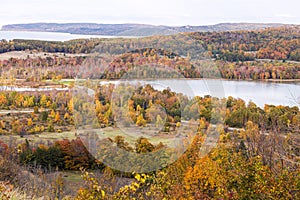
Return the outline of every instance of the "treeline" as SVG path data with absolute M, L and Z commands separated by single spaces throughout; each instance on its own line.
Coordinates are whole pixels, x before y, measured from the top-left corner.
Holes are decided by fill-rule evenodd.
M 262 60 L 256 61 L 238 62 L 234 63 L 225 61 L 191 61 L 187 58 L 184 58 L 170 52 L 148 48 L 133 52 L 124 54 L 119 56 L 110 58 L 105 58 L 96 56 L 86 57 L 77 56 L 75 57 L 60 57 L 32 58 L 20 59 L 12 58 L 8 60 L 0 60 L 0 65 L 1 81 L 2 85 L 9 85 L 12 80 L 19 79 L 24 79 L 31 82 L 38 82 L 45 80 L 74 79 L 75 77 L 89 79 L 134 79 L 157 78 L 221 78 L 239 80 L 246 80 L 250 79 L 255 80 L 261 80 L 276 79 L 280 80 L 287 79 L 300 79 L 300 65 L 295 63 L 276 61 L 266 61 Z
M 290 79 L 300 79 L 300 66 L 297 64 L 285 62 L 277 61 L 265 62 L 267 61 L 258 61 L 238 62 L 234 64 L 229 62 L 223 61 L 217 61 L 216 64 L 218 66 L 219 72 L 223 78 L 227 79 L 242 80 L 262 80 L 275 79 L 279 80 Z M 215 72 L 216 76 L 218 75 L 218 72 Z
M 89 53 L 93 50 L 97 52 L 111 53 L 115 54 L 125 53 L 135 49 L 146 48 L 151 48 L 164 49 L 175 53 L 182 56 L 189 54 L 193 57 L 200 53 L 209 52 L 206 56 L 210 56 L 213 58 L 225 60 L 230 62 L 243 61 L 250 61 L 256 59 L 264 59 L 287 60 L 300 61 L 300 43 L 299 26 L 282 27 L 272 28 L 256 31 L 239 31 L 217 32 L 198 32 L 166 36 L 156 36 L 134 39 L 80 39 L 63 42 L 58 42 L 31 40 L 23 40 L 17 39 L 10 41 L 2 40 L 0 43 L 0 53 L 11 51 L 34 50 L 49 52 L 78 53 Z
M 118 117 L 118 113 L 122 114 L 124 126 L 136 125 L 141 126 L 145 126 L 151 122 L 157 125 L 163 123 L 165 132 L 170 132 L 178 122 L 191 120 L 199 124 L 200 129 L 206 129 L 209 123 L 216 124 L 221 123 L 229 127 L 245 128 L 249 120 L 258 125 L 262 132 L 275 131 L 279 133 L 283 133 L 296 132 L 300 130 L 300 114 L 299 107 L 277 106 L 267 105 L 263 108 L 258 107 L 255 103 L 251 102 L 247 104 L 243 100 L 230 97 L 221 99 L 209 96 L 201 97 L 196 97 L 191 99 L 181 94 L 177 94 L 167 89 L 159 91 L 148 85 L 134 89 L 132 86 L 120 85 L 114 89 L 112 86 L 101 86 L 100 90 L 96 95 L 96 112 L 100 124 L 104 126 L 113 125 Z M 85 107 L 84 102 L 77 101 L 74 105 Z M 166 112 L 162 112 L 157 106 L 161 107 Z M 133 93 L 129 99 L 127 95 Z M 124 94 L 124 91 L 128 91 L 128 94 Z M 110 98 L 113 95 L 116 100 Z M 79 108 L 77 112 L 82 112 Z M 84 111 L 89 110 L 87 107 Z M 165 122 L 161 121 L 165 118 Z
M 198 41 L 200 41 L 203 46 L 214 58 L 226 60 L 231 62 L 242 61 L 247 61 L 257 59 L 266 59 L 285 60 L 289 60 L 300 61 L 300 41 L 299 26 L 292 27 L 287 27 L 271 28 L 263 30 L 257 31 L 248 31 L 226 32 L 206 32 L 204 33 L 200 32 L 187 34 L 194 38 Z
M 189 56 L 193 59 L 206 58 L 212 58 L 224 60 L 231 62 L 244 61 L 252 61 L 256 59 L 264 59 L 285 60 L 300 61 L 299 53 L 300 45 L 299 26 L 293 26 L 291 27 L 283 27 L 273 28 L 257 31 L 239 31 L 217 32 L 199 32 L 189 33 L 167 36 L 157 36 L 135 39 L 116 39 L 103 41 L 95 50 L 101 53 L 119 54 L 128 52 L 135 49 L 150 48 L 163 49 L 177 54 L 181 56 Z
M 79 138 L 71 140 L 66 139 L 55 141 L 52 145 L 51 143 L 47 145 L 41 144 L 38 145 L 30 142 L 27 140 L 22 144 L 18 146 L 18 152 L 19 164 L 35 168 L 39 167 L 46 171 L 63 170 L 79 170 L 83 168 L 86 169 L 94 169 L 103 170 L 105 167 L 106 160 L 108 155 L 117 155 L 118 159 L 114 161 L 120 165 L 126 161 L 129 166 L 137 165 L 135 170 L 139 170 L 139 165 L 137 160 L 131 160 L 127 157 L 128 155 L 118 150 L 118 148 L 133 153 L 142 154 L 156 152 L 165 147 L 162 143 L 155 145 L 150 143 L 147 138 L 140 137 L 135 141 L 134 145 L 130 145 L 123 136 L 117 136 L 114 138 L 109 138 L 108 141 L 97 141 L 99 146 L 103 152 L 99 153 L 101 155 L 105 155 L 106 158 L 99 158 L 98 154 L 95 158 L 87 149 L 86 143 L 82 142 L 83 138 Z M 115 149 L 108 148 L 111 144 L 116 145 Z M 144 161 L 145 157 L 140 157 L 140 164 Z M 161 156 L 153 155 L 153 157 L 148 159 L 154 159 Z M 125 176 L 131 177 L 131 173 L 124 173 Z M 120 173 L 117 169 L 113 171 L 116 174 Z M 154 163 L 159 166 L 160 163 Z M 155 160 L 159 162 L 159 159 Z M 128 170 L 134 170 L 133 168 Z
M 31 40 L 15 39 L 10 41 L 4 40 L 0 41 L 0 53 L 3 53 L 12 51 L 16 51 L 35 50 L 43 52 L 56 53 L 58 52 L 63 53 L 89 53 L 99 44 L 101 40 L 99 39 L 79 39 L 62 42 L 56 41 L 49 41 Z
M 49 56 L 45 58 L 38 57 L 36 58 L 30 58 L 22 59 L 12 58 L 8 60 L 0 60 L 0 73 L 2 77 L 1 80 L 14 79 L 24 79 L 28 82 L 38 82 L 44 80 L 50 80 L 52 79 L 57 80 L 63 78 L 67 78 L 71 79 L 76 77 L 79 72 L 80 67 L 84 61 L 85 58 L 80 56 L 72 57 L 61 57 L 55 56 L 51 57 Z
M 40 167 L 45 170 L 78 170 L 81 168 L 93 169 L 101 167 L 96 163 L 95 159 L 88 151 L 80 139 L 79 138 L 74 140 L 67 140 L 67 139 L 54 142 L 54 144 L 48 146 L 41 144 L 37 146 L 34 144 L 30 144 L 27 139 L 26 142 L 18 147 L 19 149 L 19 161 L 21 165 L 25 165 L 30 166 L 34 168 Z
M 196 97 L 191 99 L 181 94 L 177 94 L 168 89 L 162 91 L 156 90 L 151 85 L 136 87 L 122 84 L 115 88 L 114 85 L 104 85 L 99 87 L 93 99 L 83 93 L 74 95 L 70 92 L 50 92 L 42 94 L 31 94 L 12 92 L 1 92 L 0 97 L 1 109 L 33 109 L 31 113 L 15 115 L 9 114 L 0 120 L 0 132 L 3 134 L 12 134 L 23 135 L 43 132 L 46 131 L 50 132 L 68 130 L 74 125 L 79 126 L 86 124 L 91 125 L 98 128 L 102 127 L 115 126 L 116 122 L 126 127 L 135 126 L 153 126 L 160 127 L 157 131 L 168 133 L 174 132 L 180 125 L 181 121 L 194 121 L 199 127 L 199 129 L 206 129 L 210 123 L 215 124 L 221 123 L 229 127 L 245 128 L 248 121 L 251 121 L 257 124 L 262 132 L 275 131 L 279 133 L 283 133 L 296 132 L 300 130 L 300 112 L 298 107 L 278 106 L 266 105 L 262 109 L 252 102 L 247 103 L 240 99 L 235 99 L 231 97 L 220 99 L 209 96 L 201 97 Z M 90 103 L 94 100 L 94 104 Z
M 90 78 L 95 79 L 99 78 L 104 79 L 134 79 L 157 78 L 220 78 L 240 80 L 250 79 L 255 80 L 261 80 L 276 79 L 280 80 L 285 79 L 300 79 L 300 64 L 295 63 L 276 61 L 258 61 L 236 62 L 203 60 L 190 60 L 190 58 L 184 58 L 167 51 L 161 51 L 160 49 L 146 48 L 130 53 L 120 55 L 122 56 L 105 59 L 101 57 L 91 57 L 86 60 L 79 74 L 79 77 L 84 78 Z

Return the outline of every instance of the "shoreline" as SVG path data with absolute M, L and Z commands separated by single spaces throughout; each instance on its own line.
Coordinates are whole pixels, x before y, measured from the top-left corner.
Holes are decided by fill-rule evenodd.
M 261 79 L 256 80 L 250 79 L 234 79 L 216 78 L 168 78 L 170 79 L 166 78 L 159 79 L 161 78 L 156 79 L 152 78 L 145 78 L 141 79 L 136 78 L 132 79 L 128 79 L 128 80 L 135 81 L 146 81 L 165 80 L 186 80 L 190 81 L 193 80 L 206 80 L 231 81 L 236 81 L 240 82 L 244 81 L 246 82 L 250 82 L 273 83 L 300 83 L 300 79 L 267 79 L 259 80 Z M 101 81 L 108 81 L 106 82 L 113 81 L 127 81 L 127 79 L 101 79 Z M 77 81 L 74 79 L 62 79 L 65 81 Z M 85 80 L 83 79 L 78 79 L 81 80 Z M 91 80 L 93 80 L 92 78 Z
M 179 80 L 184 81 L 182 80 L 191 81 L 211 81 L 215 80 L 216 81 L 237 82 L 244 82 L 265 83 L 290 84 L 294 84 L 296 85 L 300 84 L 300 79 L 284 79 L 280 80 L 274 79 L 261 80 L 243 79 L 230 79 L 208 78 L 175 78 L 165 79 L 167 78 L 161 79 L 145 78 L 143 79 L 94 79 L 94 81 L 99 81 L 99 83 L 104 82 L 110 83 L 121 81 L 119 82 L 136 81 L 163 81 L 168 80 L 170 81 L 175 80 L 173 81 Z M 49 80 L 41 81 L 43 82 L 38 82 L 34 84 L 30 83 L 26 84 L 23 79 L 18 79 L 15 84 L 8 85 L 4 85 L 0 84 L 1 88 L 5 87 L 12 88 L 26 88 L 31 89 L 29 88 L 40 89 L 64 89 L 68 88 L 68 83 L 65 82 L 72 82 L 76 83 L 77 82 L 85 81 L 88 79 L 62 79 L 58 81 Z M 89 80 L 93 81 L 93 78 Z

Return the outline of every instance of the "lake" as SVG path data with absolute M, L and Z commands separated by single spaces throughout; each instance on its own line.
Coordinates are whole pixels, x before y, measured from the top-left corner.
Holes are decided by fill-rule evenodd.
M 174 91 L 182 93 L 191 97 L 209 95 L 219 97 L 221 98 L 230 96 L 243 99 L 247 102 L 252 101 L 263 108 L 265 103 L 266 104 L 292 106 L 299 106 L 300 100 L 300 83 L 276 83 L 270 82 L 248 81 L 239 81 L 217 80 L 176 79 L 170 80 L 129 81 L 132 82 L 140 82 L 144 84 L 151 84 L 157 89 L 162 89 L 168 87 Z M 81 35 L 65 33 L 47 32 L 37 32 L 15 31 L 0 31 L 0 39 L 4 39 L 8 40 L 15 39 L 29 39 L 42 40 L 63 41 L 82 38 L 116 38 L 116 36 L 85 35 Z M 0 87 L 0 90 L 30 91 L 39 91 L 52 90 L 48 88 L 41 88 L 37 89 L 33 88 L 14 88 Z M 112 83 L 116 83 L 119 81 L 108 81 Z M 103 81 L 103 83 L 107 83 L 107 81 Z
M 247 102 L 251 101 L 260 107 L 263 108 L 265 104 L 275 105 L 294 106 L 300 107 L 300 82 L 284 83 L 269 82 L 249 81 L 237 81 L 221 80 L 207 79 L 209 80 L 201 79 L 171 79 L 169 80 L 130 80 L 108 81 L 101 81 L 101 85 L 110 83 L 115 84 L 126 83 L 135 85 L 139 84 L 143 85 L 148 84 L 152 85 L 155 89 L 162 90 L 168 88 L 175 92 L 184 94 L 190 97 L 209 95 L 220 98 L 232 96 L 233 97 L 242 99 Z M 41 91 L 39 92 L 55 90 L 54 89 L 54 88 L 38 88 L 22 87 L 4 86 L 0 86 L 0 91 L 16 91 L 20 92 L 29 91 Z M 61 91 L 68 90 L 68 88 L 55 88 L 56 90 Z
M 135 84 L 141 83 L 142 85 L 146 84 L 150 84 L 156 89 L 162 90 L 168 87 L 172 90 L 189 96 L 189 97 L 209 95 L 221 98 L 231 96 L 235 98 L 241 98 L 247 102 L 251 101 L 260 107 L 263 108 L 265 104 L 277 105 L 292 106 L 300 106 L 300 82 L 286 83 L 267 82 L 251 81 L 239 81 L 219 80 L 207 79 L 209 80 L 199 79 L 172 79 L 170 80 L 151 80 L 143 81 L 139 80 L 121 81 L 103 81 L 102 84 L 112 83 L 117 84 L 121 82 Z
M 87 35 L 73 34 L 67 33 L 47 32 L 41 32 L 21 31 L 0 31 L 0 40 L 4 39 L 6 40 L 19 39 L 38 40 L 57 41 L 65 41 L 75 39 L 82 39 L 87 38 L 85 39 L 94 38 L 119 38 L 123 36 L 113 36 L 93 35 Z

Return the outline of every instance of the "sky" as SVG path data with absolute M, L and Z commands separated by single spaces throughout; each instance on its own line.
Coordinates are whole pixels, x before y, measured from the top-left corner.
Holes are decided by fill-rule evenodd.
M 0 0 L 0 26 L 7 24 L 20 23 L 47 22 L 55 22 L 59 23 L 72 22 L 114 23 L 135 23 L 178 26 L 185 25 L 205 25 L 229 22 L 248 22 L 271 23 L 277 23 L 300 24 L 300 0 L 46 0 Z

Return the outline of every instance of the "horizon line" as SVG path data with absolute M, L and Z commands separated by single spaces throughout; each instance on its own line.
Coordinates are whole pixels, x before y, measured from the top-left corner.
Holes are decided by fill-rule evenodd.
M 272 24 L 291 25 L 300 25 L 300 24 L 292 23 L 272 22 L 248 22 L 244 21 L 238 22 L 229 22 L 231 21 L 225 22 L 221 22 L 205 24 L 191 25 L 192 24 L 177 25 L 157 24 L 148 23 L 136 22 L 112 23 L 108 23 L 102 22 L 104 23 L 90 22 L 87 21 L 83 22 L 48 22 L 42 21 L 44 22 L 38 22 L 18 23 L 10 23 L 2 25 L 1 24 L 1 28 L 3 28 L 3 26 L 12 25 L 34 24 L 88 24 L 107 25 L 142 25 L 161 26 L 177 27 L 190 26 L 211 26 L 225 24 Z

